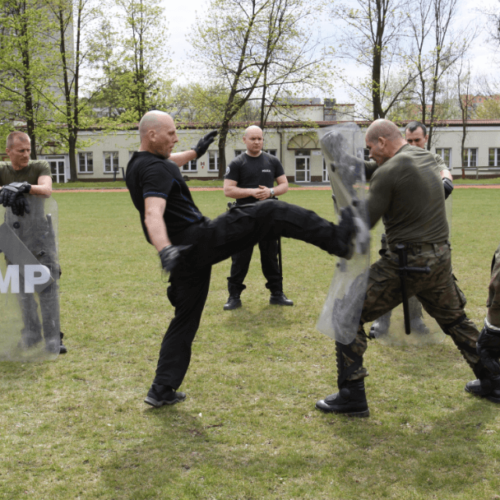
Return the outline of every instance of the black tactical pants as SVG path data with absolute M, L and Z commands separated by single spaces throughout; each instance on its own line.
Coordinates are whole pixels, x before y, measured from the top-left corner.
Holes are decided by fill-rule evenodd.
M 259 246 L 262 272 L 267 280 L 266 286 L 272 293 L 283 292 L 282 281 L 278 260 L 278 240 L 264 240 L 259 242 Z M 228 290 L 230 295 L 240 295 L 242 291 L 247 288 L 243 283 L 248 272 L 254 248 L 251 246 L 232 256 L 231 274 L 228 278 Z
M 201 317 L 208 293 L 212 265 L 222 261 L 239 252 L 264 240 L 276 239 L 280 236 L 298 239 L 315 245 L 331 254 L 335 254 L 344 251 L 344 246 L 338 243 L 336 226 L 313 212 L 284 202 L 266 200 L 243 210 L 235 209 L 225 213 L 211 221 L 207 219 L 198 224 L 194 224 L 180 234 L 170 237 L 174 245 L 192 245 L 191 249 L 185 253 L 181 262 L 175 267 L 170 276 L 170 285 L 167 292 L 170 301 L 175 308 L 175 313 L 162 342 L 154 383 L 169 386 L 176 389 L 180 386 L 189 366 L 191 355 L 191 346 L 200 323 Z

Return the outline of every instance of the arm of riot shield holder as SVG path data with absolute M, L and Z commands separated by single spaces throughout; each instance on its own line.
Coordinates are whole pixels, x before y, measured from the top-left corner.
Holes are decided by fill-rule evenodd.
M 406 277 L 409 272 L 425 273 L 429 274 L 431 270 L 428 266 L 420 268 L 418 267 L 411 267 L 407 266 L 407 258 L 406 249 L 403 244 L 397 244 L 396 248 L 399 260 L 399 271 L 401 286 L 402 301 L 404 316 L 405 332 L 408 336 L 411 332 L 409 308 L 406 284 Z

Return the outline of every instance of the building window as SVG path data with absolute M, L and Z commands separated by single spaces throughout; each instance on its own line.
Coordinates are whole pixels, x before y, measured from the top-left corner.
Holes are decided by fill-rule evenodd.
M 93 153 L 91 152 L 79 152 L 78 157 L 79 173 L 93 173 Z
M 443 160 L 446 166 L 450 169 L 451 169 L 451 148 L 436 148 L 436 154 L 440 156 Z
M 365 161 L 369 161 L 372 159 L 369 157 L 370 151 L 368 148 L 364 148 L 363 153 L 364 157 L 363 155 Z
M 500 148 L 489 148 L 489 161 L 488 165 L 491 167 L 496 167 L 500 166 Z
M 236 157 L 245 152 L 245 150 L 234 150 L 235 156 Z
M 322 177 L 322 181 L 325 182 L 329 182 L 329 176 L 326 162 L 324 156 L 323 158 L 323 162 Z
M 271 155 L 276 156 L 277 156 L 277 150 L 273 149 L 269 149 L 267 150 L 263 150 L 266 152 Z
M 464 152 L 463 165 L 466 167 L 476 167 L 477 165 L 477 148 L 464 148 Z
M 211 172 L 217 172 L 218 170 L 218 152 L 213 151 L 209 151 L 209 166 L 208 171 Z
M 104 152 L 104 172 L 107 173 L 111 173 L 115 170 L 119 170 L 118 156 L 118 152 Z
M 181 167 L 181 170 L 184 172 L 197 172 L 197 160 L 195 159 L 188 162 Z

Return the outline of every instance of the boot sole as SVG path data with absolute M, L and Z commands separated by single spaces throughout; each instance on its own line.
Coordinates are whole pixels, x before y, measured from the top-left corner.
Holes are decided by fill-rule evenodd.
M 145 403 L 150 405 L 156 408 L 159 408 L 165 405 L 173 405 L 183 401 L 187 398 L 186 397 L 182 398 L 177 397 L 176 399 L 169 401 L 166 400 L 158 401 L 152 398 L 148 397 L 146 397 L 144 401 Z
M 325 413 L 332 413 L 340 415 L 345 415 L 349 417 L 365 418 L 370 416 L 370 412 L 369 409 L 361 411 L 356 411 L 346 412 L 338 411 L 333 409 L 327 408 L 323 408 L 323 407 L 316 404 L 316 408 L 321 411 Z
M 464 391 L 476 397 L 478 397 L 489 400 L 489 401 L 500 404 L 500 398 L 488 395 L 482 395 L 469 390 L 466 386 Z

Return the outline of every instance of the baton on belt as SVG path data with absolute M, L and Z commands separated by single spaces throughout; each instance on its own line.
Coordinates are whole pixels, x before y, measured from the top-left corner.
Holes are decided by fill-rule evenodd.
M 406 285 L 406 277 L 408 273 L 412 272 L 429 274 L 431 270 L 429 266 L 423 267 L 413 267 L 407 266 L 407 256 L 406 249 L 404 244 L 397 244 L 396 249 L 399 259 L 399 273 L 401 284 L 402 301 L 404 314 L 405 332 L 408 336 L 411 332 L 410 325 L 410 319 L 408 299 Z

